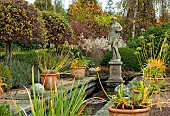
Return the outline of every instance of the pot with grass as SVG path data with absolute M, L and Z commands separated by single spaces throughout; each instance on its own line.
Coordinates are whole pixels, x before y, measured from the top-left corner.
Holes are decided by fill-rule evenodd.
M 148 91 L 149 89 L 144 85 L 143 81 L 141 81 L 139 82 L 140 88 L 138 94 L 134 96 L 133 93 L 129 94 L 128 94 L 124 91 L 124 87 L 123 83 L 119 89 L 117 94 L 112 96 L 113 106 L 109 106 L 109 108 L 108 108 L 110 116 L 133 116 L 131 115 L 138 116 L 149 116 L 149 113 L 150 107 L 152 104 L 150 96 Z
M 69 65 L 70 67 L 71 59 L 72 59 L 70 54 L 70 50 L 64 51 L 64 49 L 56 50 L 49 50 L 45 49 L 42 51 L 39 50 L 37 53 L 38 53 L 38 67 L 40 71 L 41 80 L 41 84 L 43 84 L 43 85 L 46 90 L 50 90 L 50 88 L 51 86 L 53 90 L 58 86 L 60 79 L 60 74 L 64 74 L 68 73 Z
M 143 79 L 136 82 L 135 83 L 131 82 L 132 85 L 130 86 L 122 84 L 117 87 L 117 93 L 113 95 L 109 95 L 105 90 L 101 82 L 99 74 L 100 68 L 97 67 L 96 69 L 98 77 L 99 82 L 103 91 L 108 98 L 109 100 L 108 106 L 109 105 L 108 109 L 109 113 L 110 116 L 149 116 L 149 112 L 152 107 L 153 109 L 153 106 L 159 106 L 161 109 L 161 105 L 169 103 L 170 102 L 162 102 L 154 103 L 153 100 L 154 96 L 159 93 L 154 92 L 157 90 L 159 90 L 159 92 L 162 92 L 160 86 L 151 85 L 147 85 Z M 134 91 L 135 90 L 137 91 Z

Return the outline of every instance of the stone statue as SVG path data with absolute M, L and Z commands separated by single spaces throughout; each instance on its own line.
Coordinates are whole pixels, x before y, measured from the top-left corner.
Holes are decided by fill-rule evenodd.
M 113 23 L 110 28 L 110 31 L 108 35 L 109 45 L 111 45 L 112 51 L 113 49 L 113 54 L 112 61 L 120 61 L 121 59 L 121 57 L 118 50 L 118 42 L 120 37 L 121 39 L 120 31 L 121 33 L 122 27 L 118 22 L 117 23 L 116 17 L 113 17 L 112 19 Z

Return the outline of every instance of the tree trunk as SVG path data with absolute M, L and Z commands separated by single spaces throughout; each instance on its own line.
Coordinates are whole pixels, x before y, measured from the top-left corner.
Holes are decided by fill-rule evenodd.
M 136 2 L 134 12 L 133 22 L 132 33 L 132 38 L 134 38 L 135 34 L 136 24 L 135 26 L 136 20 L 137 11 L 138 9 L 137 10 L 138 0 L 136 0 Z

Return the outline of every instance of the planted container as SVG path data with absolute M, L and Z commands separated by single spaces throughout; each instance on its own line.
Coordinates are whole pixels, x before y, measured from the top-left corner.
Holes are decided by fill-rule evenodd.
M 46 90 L 50 90 L 50 86 L 52 86 L 52 90 L 56 89 L 59 83 L 60 79 L 60 74 L 58 73 L 41 73 L 41 84 L 43 84 L 43 85 Z
M 78 58 L 73 60 L 71 64 L 70 72 L 71 74 L 74 78 L 80 80 L 78 79 L 83 79 L 84 76 L 85 78 L 86 68 L 88 64 L 88 62 L 83 56 L 82 58 Z
M 86 67 L 78 67 L 75 69 L 71 69 L 70 71 L 72 75 L 76 80 L 83 79 L 84 76 L 85 78 Z
M 136 109 L 131 110 L 123 109 L 115 109 L 110 106 L 108 109 L 109 111 L 109 116 L 149 116 L 149 112 L 150 108 Z

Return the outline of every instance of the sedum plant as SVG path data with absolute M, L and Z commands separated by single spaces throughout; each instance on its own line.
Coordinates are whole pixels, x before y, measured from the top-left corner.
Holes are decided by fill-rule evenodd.
M 71 68 L 75 69 L 79 67 L 87 67 L 88 65 L 88 61 L 87 60 L 83 58 L 84 59 L 80 59 L 76 58 L 78 59 L 74 59 L 71 64 Z

